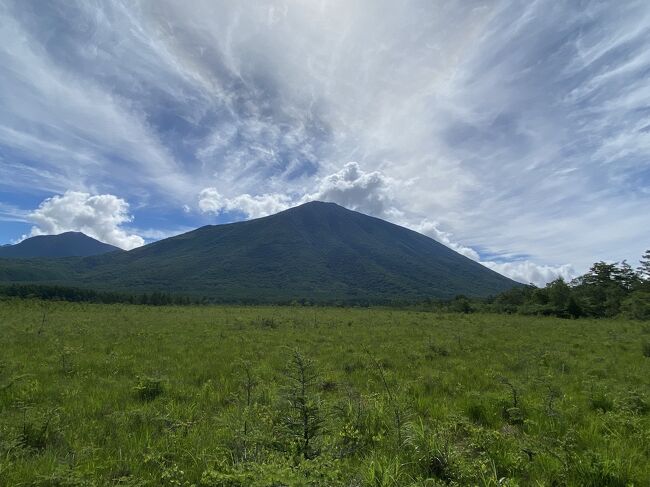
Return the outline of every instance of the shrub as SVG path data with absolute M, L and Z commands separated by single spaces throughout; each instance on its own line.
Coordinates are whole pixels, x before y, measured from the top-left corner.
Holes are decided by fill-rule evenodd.
M 639 414 L 647 414 L 650 410 L 650 404 L 646 399 L 645 395 L 636 390 L 628 391 L 624 399 L 624 404 L 625 408 L 634 413 Z
M 250 462 L 241 463 L 231 466 L 223 466 L 207 470 L 203 473 L 199 485 L 203 487 L 335 487 L 346 485 L 342 480 L 342 473 L 336 460 L 326 459 L 303 460 L 294 465 L 287 464 L 285 459 L 275 458 L 263 464 Z
M 202 475 L 200 485 L 206 487 L 245 487 L 250 485 L 254 479 L 250 473 L 246 472 L 226 472 L 212 469 L 208 469 Z
M 624 315 L 630 318 L 638 320 L 650 320 L 650 292 L 644 291 L 635 291 L 621 303 L 621 310 Z
M 481 425 L 485 426 L 489 426 L 492 422 L 488 411 L 486 406 L 482 403 L 477 401 L 473 401 L 468 404 L 465 412 L 470 420 L 475 423 Z
M 262 328 L 273 329 L 277 329 L 279 325 L 279 324 L 274 318 L 270 317 L 262 317 L 252 321 L 252 325 Z
M 95 487 L 97 484 L 79 473 L 71 469 L 63 467 L 59 467 L 52 474 L 39 476 L 35 482 L 29 485 L 36 487 Z
M 58 418 L 55 410 L 49 412 L 39 420 L 35 422 L 29 422 L 25 420 L 18 438 L 18 445 L 28 450 L 37 451 L 41 451 L 52 446 L 61 446 L 64 442 L 64 438 L 56 426 L 56 422 Z
M 608 412 L 614 410 L 614 403 L 612 399 L 603 391 L 598 391 L 590 394 L 590 405 L 591 409 L 595 410 L 599 410 L 603 412 Z
M 428 360 L 432 360 L 436 356 L 445 357 L 449 356 L 449 350 L 445 347 L 437 344 L 430 340 L 427 346 L 427 351 L 425 354 L 425 358 Z
M 452 312 L 469 314 L 467 313 L 473 313 L 474 309 L 469 299 L 465 296 L 459 295 L 454 298 L 449 304 L 449 310 Z
M 343 369 L 346 375 L 350 375 L 359 370 L 364 370 L 366 366 L 364 362 L 358 357 L 344 363 L 343 365 Z
M 650 358 L 650 342 L 646 342 L 642 344 L 642 352 L 644 356 Z
M 363 485 L 378 487 L 383 487 L 405 485 L 407 477 L 404 466 L 398 457 L 389 455 L 380 456 L 376 454 L 371 458 L 367 467 L 363 472 Z
M 338 386 L 337 382 L 335 380 L 331 379 L 326 379 L 321 382 L 320 386 L 320 390 L 324 392 L 333 392 L 337 390 Z
M 138 377 L 138 381 L 134 388 L 134 390 L 138 398 L 144 401 L 151 401 L 164 393 L 164 384 L 162 379 L 150 377 Z
M 442 436 L 438 433 L 430 430 L 421 422 L 407 424 L 405 435 L 404 450 L 407 453 L 418 473 L 418 477 L 429 479 L 437 479 L 446 483 L 458 480 L 459 474 L 459 467 L 456 453 L 449 438 Z
M 511 407 L 509 408 L 503 408 L 503 417 L 509 424 L 514 425 L 524 425 L 525 415 L 521 408 L 517 407 Z
M 626 487 L 632 485 L 636 485 L 628 475 L 624 467 L 614 461 L 605 459 L 597 454 L 589 452 L 584 458 L 580 458 L 573 462 L 573 470 L 572 474 L 574 483 L 570 481 L 570 485 L 581 485 L 597 487 Z

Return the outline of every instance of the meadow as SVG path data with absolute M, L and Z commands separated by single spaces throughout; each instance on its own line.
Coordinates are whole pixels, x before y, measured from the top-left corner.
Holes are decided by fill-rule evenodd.
M 375 308 L 263 307 L 210 306 L 159 307 L 118 304 L 108 305 L 8 299 L 0 300 L 0 486 L 349 486 L 526 485 L 650 486 L 650 325 L 622 319 L 570 319 L 492 314 L 451 314 Z

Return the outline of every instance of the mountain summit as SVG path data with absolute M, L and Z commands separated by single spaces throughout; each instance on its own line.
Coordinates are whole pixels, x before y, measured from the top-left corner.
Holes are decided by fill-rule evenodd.
M 44 235 L 28 238 L 17 244 L 4 246 L 0 247 L 0 257 L 5 258 L 35 258 L 42 257 L 47 258 L 76 256 L 81 257 L 92 256 L 115 251 L 120 249 L 114 246 L 101 242 L 82 233 L 78 232 L 67 232 L 56 235 Z
M 393 299 L 449 298 L 459 294 L 482 296 L 499 293 L 518 284 L 432 239 L 394 224 L 347 209 L 333 203 L 310 202 L 270 216 L 242 222 L 207 226 L 126 252 L 117 252 L 74 260 L 18 261 L 0 260 L 0 281 L 50 283 L 138 293 L 157 291 L 203 296 L 215 300 L 273 302 L 301 299 L 317 301 L 383 301 Z

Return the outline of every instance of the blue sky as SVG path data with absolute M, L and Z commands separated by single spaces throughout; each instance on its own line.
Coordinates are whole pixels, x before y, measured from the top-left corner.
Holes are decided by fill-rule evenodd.
M 637 260 L 650 242 L 650 3 L 595 1 L 321 1 L 58 1 L 0 0 L 0 243 L 10 243 L 30 235 L 78 230 L 127 249 L 202 225 L 262 216 L 313 199 L 329 200 L 419 230 L 509 276 L 540 284 L 557 276 L 573 277 L 597 260 Z

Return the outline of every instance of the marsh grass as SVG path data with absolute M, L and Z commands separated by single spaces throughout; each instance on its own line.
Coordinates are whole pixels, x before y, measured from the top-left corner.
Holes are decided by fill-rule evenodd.
M 280 486 L 589 485 L 650 485 L 650 361 L 645 355 L 648 332 L 639 322 L 620 320 L 581 320 L 474 314 L 438 314 L 404 310 L 279 307 L 159 307 L 0 300 L 0 485 L 97 486 Z M 307 380 L 301 384 L 301 362 Z

